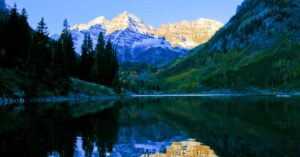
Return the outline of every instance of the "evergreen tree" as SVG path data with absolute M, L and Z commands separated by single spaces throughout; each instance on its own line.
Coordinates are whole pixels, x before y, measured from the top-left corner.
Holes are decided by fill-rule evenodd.
M 101 79 L 103 78 L 103 69 L 101 64 L 105 62 L 104 60 L 105 46 L 105 42 L 104 37 L 102 32 L 101 32 L 98 37 L 97 44 L 95 48 L 95 59 L 92 71 L 92 80 L 97 83 L 101 83 Z
M 20 53 L 19 57 L 20 63 L 23 65 L 20 65 L 21 67 L 28 66 L 29 48 L 30 48 L 31 40 L 31 29 L 27 21 L 28 16 L 26 10 L 24 9 L 23 8 L 21 13 L 20 20 L 20 33 L 19 35 L 21 39 L 21 43 L 19 45 L 21 50 Z
M 66 79 L 69 76 L 67 72 L 67 68 L 65 62 L 66 62 L 66 58 L 63 50 L 63 46 L 60 42 L 54 41 L 53 40 L 51 48 L 52 46 L 53 62 L 53 70 L 55 70 L 58 75 L 61 76 L 65 77 Z
M 101 71 L 100 69 L 101 75 L 100 84 L 111 87 L 113 87 L 113 83 L 116 81 L 117 77 L 118 70 L 119 68 L 116 51 L 113 48 L 111 41 L 108 41 L 105 48 L 103 57 L 101 65 Z
M 70 61 L 66 61 L 67 57 L 66 52 L 72 52 L 68 50 L 74 50 L 72 40 L 69 32 L 65 29 L 69 27 L 65 24 L 64 34 L 67 34 L 63 41 L 63 42 L 51 40 L 48 36 L 47 26 L 42 17 L 35 31 L 31 29 L 27 21 L 27 14 L 25 8 L 19 14 L 15 5 L 10 11 L 10 13 L 4 16 L 0 15 L 0 68 L 9 68 L 9 71 L 18 73 L 27 83 L 19 87 L 24 89 L 27 97 L 31 97 L 42 96 L 43 91 L 50 91 L 59 95 L 66 94 L 70 90 L 69 70 L 65 63 L 73 63 Z
M 18 35 L 17 37 L 18 29 L 18 16 L 19 16 L 17 11 L 16 4 L 11 10 L 9 16 L 8 22 L 7 33 L 5 44 L 5 55 L 4 66 L 12 68 L 16 63 L 15 58 L 18 46 L 17 48 Z
M 112 83 L 112 87 L 114 87 L 115 91 L 119 93 L 120 91 L 121 93 L 119 78 L 118 72 L 119 70 L 119 66 L 117 52 L 114 48 L 113 50 L 112 59 L 112 78 L 113 82 Z
M 76 54 L 73 41 L 72 38 L 71 31 L 70 33 L 68 21 L 65 19 L 63 23 L 64 28 L 60 36 L 59 41 L 62 45 L 63 50 L 65 58 L 65 64 L 64 62 L 66 69 L 67 67 L 67 73 L 74 77 L 78 75 L 78 74 L 76 71 L 77 65 Z
M 52 59 L 51 51 L 49 49 L 49 39 L 48 34 L 47 27 L 45 23 L 43 17 L 40 22 L 38 24 L 36 31 L 33 36 L 30 52 L 29 61 L 31 66 L 30 69 L 32 70 L 32 74 L 36 77 L 40 79 L 47 77 L 52 61 L 51 59 Z
M 57 89 L 61 89 L 60 94 L 67 94 L 70 88 L 69 75 L 67 71 L 68 70 L 65 63 L 66 61 L 65 55 L 64 53 L 62 44 L 58 41 L 52 41 L 51 43 L 53 59 L 52 70 L 54 74 L 53 75 L 55 78 L 55 80 L 53 80 L 55 85 L 53 86 Z
M 43 38 L 41 39 L 47 39 L 48 41 L 48 34 L 49 36 L 48 30 L 48 26 L 47 28 L 46 24 L 43 17 L 42 19 L 41 17 L 41 20 L 38 24 L 36 31 L 37 35 L 39 35 Z
M 82 46 L 82 50 L 80 68 L 80 79 L 87 81 L 89 81 L 90 80 L 91 72 L 93 64 L 93 61 L 91 64 L 91 58 L 92 58 L 94 53 L 93 51 L 93 47 L 92 40 L 89 34 L 87 32 L 84 37 L 84 40 Z
M 0 67 L 4 67 L 6 62 L 6 37 L 8 36 L 7 33 L 7 27 L 8 29 L 7 23 L 7 19 L 1 16 L 3 15 L 0 13 Z
M 31 43 L 30 48 L 28 60 L 29 64 L 28 63 L 29 75 L 29 79 L 33 81 L 28 86 L 27 94 L 26 92 L 27 97 L 39 96 L 39 92 L 40 92 L 39 88 L 41 88 L 41 83 L 44 87 L 48 87 L 45 89 L 51 89 L 55 88 L 53 85 L 53 81 L 55 81 L 53 77 L 53 74 L 51 70 L 52 60 L 51 49 L 50 47 L 48 34 L 47 27 L 45 23 L 43 18 L 42 18 L 33 34 Z
M 92 71 L 94 63 L 95 57 L 95 52 L 93 48 L 93 42 L 90 36 L 91 35 L 88 35 L 88 40 L 87 42 L 88 46 L 87 44 L 88 48 L 87 46 L 88 54 L 88 69 L 89 73 L 88 77 L 88 81 L 92 81 L 93 80 L 92 77 Z
M 16 4 L 11 10 L 8 21 L 7 33 L 5 39 L 6 37 L 6 41 L 4 45 L 6 51 L 5 52 L 5 61 L 4 65 L 9 68 L 22 68 L 26 65 L 25 64 L 28 54 L 29 47 L 31 38 L 30 29 L 29 25 L 27 21 L 27 14 L 25 9 L 22 10 L 22 14 L 20 15 L 17 11 Z

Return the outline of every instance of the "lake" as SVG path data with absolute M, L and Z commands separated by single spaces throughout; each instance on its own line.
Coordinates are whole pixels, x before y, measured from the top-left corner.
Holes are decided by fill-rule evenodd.
M 242 96 L 236 97 L 216 96 L 214 97 L 142 97 L 126 100 L 107 101 L 95 102 L 43 104 L 17 104 L 0 107 L 0 146 L 1 156 L 14 156 L 43 157 L 60 157 L 109 156 L 121 156 L 128 157 L 147 156 L 160 157 L 173 155 L 186 156 L 212 157 L 217 156 L 225 157 L 242 156 L 258 157 L 277 156 L 295 157 L 300 155 L 300 97 L 252 96 Z

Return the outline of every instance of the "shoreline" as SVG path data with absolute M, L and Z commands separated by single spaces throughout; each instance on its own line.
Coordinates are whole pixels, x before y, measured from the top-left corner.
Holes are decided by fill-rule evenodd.
M 68 96 L 48 97 L 27 99 L 21 98 L 16 99 L 10 98 L 5 98 L 7 99 L 0 98 L 0 106 L 3 106 L 11 104 L 15 104 L 34 103 L 52 103 L 73 102 L 81 102 L 92 101 L 113 100 L 119 99 L 138 98 L 149 98 L 154 97 L 152 98 L 174 97 L 236 97 L 257 96 L 274 96 L 280 98 L 287 98 L 295 96 L 300 96 L 300 92 L 293 92 L 289 93 L 281 92 L 276 92 L 254 93 L 214 93 L 208 92 L 206 93 L 194 93 L 172 94 L 168 94 L 164 93 L 158 94 L 135 94 L 125 95 L 117 96 L 119 95 L 111 96 L 104 96 L 106 95 L 98 96 L 88 96 L 86 95 Z
M 300 93 L 298 92 L 294 93 L 231 93 L 233 94 L 226 93 L 228 94 L 222 93 L 207 93 L 191 94 L 185 93 L 187 94 L 134 94 L 130 96 L 135 97 L 236 97 L 253 96 L 270 96 L 283 97 L 300 96 Z
M 89 96 L 82 95 L 78 96 L 63 96 L 53 97 L 35 98 L 28 99 L 22 98 L 15 99 L 9 98 L 6 99 L 0 98 L 0 106 L 10 105 L 11 104 L 16 104 L 35 103 L 53 103 L 74 102 L 82 102 L 91 101 L 110 100 L 114 100 L 119 99 L 122 97 L 120 96 Z

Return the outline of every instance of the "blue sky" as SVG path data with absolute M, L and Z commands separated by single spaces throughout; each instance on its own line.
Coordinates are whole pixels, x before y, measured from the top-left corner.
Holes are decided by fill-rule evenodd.
M 35 28 L 36 24 L 43 17 L 44 17 L 48 26 L 50 34 L 58 33 L 62 28 L 63 19 L 68 18 L 70 25 L 81 23 L 85 23 L 99 16 L 104 16 L 109 20 L 125 10 L 135 15 L 141 19 L 147 24 L 157 27 L 161 24 L 168 23 L 172 23 L 184 20 L 191 21 L 200 18 L 206 18 L 216 20 L 225 23 L 235 14 L 237 6 L 241 4 L 243 0 L 170 0 L 6 0 L 6 3 L 12 6 L 15 2 L 17 4 L 19 9 L 26 8 L 29 15 L 29 21 L 31 26 Z

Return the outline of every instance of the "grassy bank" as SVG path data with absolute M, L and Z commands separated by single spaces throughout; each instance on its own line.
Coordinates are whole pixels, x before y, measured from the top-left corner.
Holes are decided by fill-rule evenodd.
M 114 96 L 117 94 L 113 90 L 107 87 L 97 84 L 83 81 L 74 78 L 70 78 L 68 85 L 68 87 L 60 87 L 63 85 L 57 84 L 54 90 L 44 85 L 33 79 L 29 79 L 26 75 L 15 70 L 0 69 L 0 99 L 12 99 L 29 98 L 62 97 L 60 96 L 68 97 L 72 97 L 83 96 L 87 97 L 104 96 Z M 64 88 L 68 88 L 67 92 L 61 89 Z M 34 86 L 34 89 L 31 88 Z
M 101 95 L 110 96 L 115 96 L 116 94 L 112 89 L 95 83 L 87 82 L 75 78 L 71 78 L 71 89 L 68 95 L 79 94 L 90 96 L 103 96 Z

